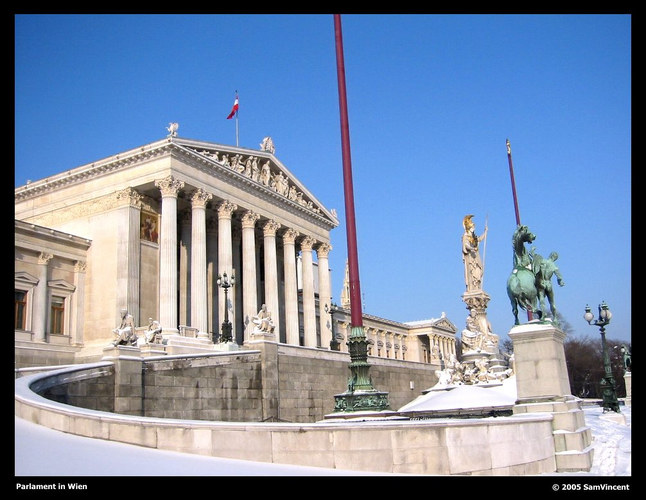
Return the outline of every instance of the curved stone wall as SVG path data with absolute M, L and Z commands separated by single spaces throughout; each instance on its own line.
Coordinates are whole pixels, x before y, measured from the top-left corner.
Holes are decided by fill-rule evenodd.
M 56 430 L 82 436 L 166 450 L 218 457 L 373 472 L 445 475 L 527 475 L 553 472 L 555 468 L 552 416 L 548 414 L 530 414 L 509 417 L 474 419 L 400 420 L 326 421 L 310 424 L 213 422 L 139 417 L 79 408 L 45 399 L 37 394 L 34 389 L 109 372 L 109 362 L 60 369 L 52 372 L 25 376 L 15 381 L 15 416 Z

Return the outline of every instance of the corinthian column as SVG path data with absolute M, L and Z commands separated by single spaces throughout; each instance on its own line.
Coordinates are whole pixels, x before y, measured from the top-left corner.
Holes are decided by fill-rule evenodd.
M 265 286 L 265 303 L 267 307 L 267 311 L 271 314 L 271 318 L 275 326 L 274 330 L 274 334 L 279 340 L 279 308 L 278 285 L 277 266 L 276 243 L 276 232 L 281 226 L 277 221 L 269 220 L 263 227 L 264 244 Z
M 193 193 L 191 198 L 192 208 L 191 261 L 191 326 L 198 329 L 198 337 L 208 339 L 207 292 L 206 251 L 206 204 L 213 196 L 200 188 Z
M 317 347 L 316 322 L 315 300 L 314 293 L 314 281 L 313 268 L 312 249 L 316 240 L 307 235 L 301 242 L 302 260 L 302 268 L 303 310 L 304 338 L 304 345 L 308 347 Z
M 242 218 L 242 236 L 243 296 L 243 324 L 245 325 L 244 336 L 244 343 L 250 339 L 250 334 L 254 327 L 251 318 L 258 313 L 257 292 L 257 288 L 255 240 L 255 225 L 260 216 L 252 211 L 247 211 Z
M 295 243 L 295 239 L 299 234 L 295 229 L 288 228 L 283 235 L 284 261 L 285 289 L 285 312 L 286 344 L 299 345 L 298 293 L 297 288 L 296 256 Z
M 232 233 L 231 220 L 233 212 L 238 208 L 237 205 L 225 200 L 219 204 L 217 209 L 218 217 L 218 274 L 223 276 L 225 272 L 230 277 L 234 274 L 232 256 Z M 232 338 L 236 340 L 235 328 L 234 303 L 235 303 L 233 293 L 228 294 L 230 299 L 229 304 L 225 304 L 224 292 L 219 291 L 219 319 L 223 322 L 225 308 L 227 306 L 229 319 L 232 325 Z M 219 324 L 217 330 L 221 330 Z
M 184 182 L 174 179 L 171 175 L 164 179 L 155 181 L 155 186 L 160 189 L 162 197 L 160 240 L 160 269 L 159 320 L 162 327 L 162 332 L 170 334 L 178 333 L 177 308 L 177 203 L 178 192 L 184 187 Z
M 321 347 L 329 348 L 332 337 L 332 326 L 330 314 L 325 311 L 325 305 L 328 305 L 328 311 L 331 307 L 331 289 L 328 257 L 332 247 L 329 243 L 322 243 L 317 248 L 319 284 L 319 309 L 320 325 Z

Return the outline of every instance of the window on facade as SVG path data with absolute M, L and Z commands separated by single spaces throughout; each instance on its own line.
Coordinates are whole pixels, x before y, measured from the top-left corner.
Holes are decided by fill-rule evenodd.
M 19 290 L 15 290 L 15 329 L 20 329 L 24 330 L 26 322 L 26 304 L 27 292 Z
M 53 296 L 51 304 L 51 333 L 56 334 L 64 334 L 64 309 L 65 301 L 63 297 Z

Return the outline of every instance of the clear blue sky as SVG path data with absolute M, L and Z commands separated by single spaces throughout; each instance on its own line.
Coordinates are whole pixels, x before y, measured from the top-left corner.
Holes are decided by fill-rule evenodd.
M 464 282 L 461 255 L 462 218 L 473 213 L 478 234 L 488 221 L 484 289 L 491 297 L 487 314 L 495 332 L 504 338 L 514 324 L 505 284 L 512 267 L 511 236 L 516 226 L 505 140 L 511 141 L 521 221 L 537 234 L 535 245 L 542 256 L 556 250 L 566 287 L 556 287 L 556 304 L 577 335 L 598 337 L 598 330 L 583 321 L 584 306 L 608 301 L 614 317 L 606 332 L 609 338 L 631 341 L 631 15 L 380 15 L 342 16 L 361 289 L 364 312 L 398 321 L 413 321 L 446 315 L 461 331 L 465 326 Z M 333 15 L 101 15 L 19 15 L 15 17 L 15 186 L 39 179 L 166 137 L 168 122 L 179 122 L 178 136 L 235 145 L 235 121 L 227 119 L 236 89 L 240 96 L 240 146 L 257 149 L 264 136 L 272 136 L 278 157 L 327 208 L 336 208 L 342 225 L 332 231 L 331 267 L 334 299 L 339 303 L 347 252 Z

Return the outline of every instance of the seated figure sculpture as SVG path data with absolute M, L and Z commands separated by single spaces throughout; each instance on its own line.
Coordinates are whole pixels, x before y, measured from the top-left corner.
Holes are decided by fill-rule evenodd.
M 271 318 L 271 313 L 267 309 L 266 304 L 263 304 L 258 314 L 252 317 L 252 321 L 255 326 L 252 333 L 273 333 L 275 326 Z
M 159 322 L 149 317 L 149 322 L 148 329 L 144 333 L 145 342 L 148 344 L 158 344 L 162 343 L 162 329 Z
M 128 312 L 127 308 L 121 308 L 121 323 L 117 328 L 113 329 L 113 333 L 116 337 L 112 344 L 113 346 L 124 345 L 137 345 L 137 338 L 135 331 L 134 319 Z

